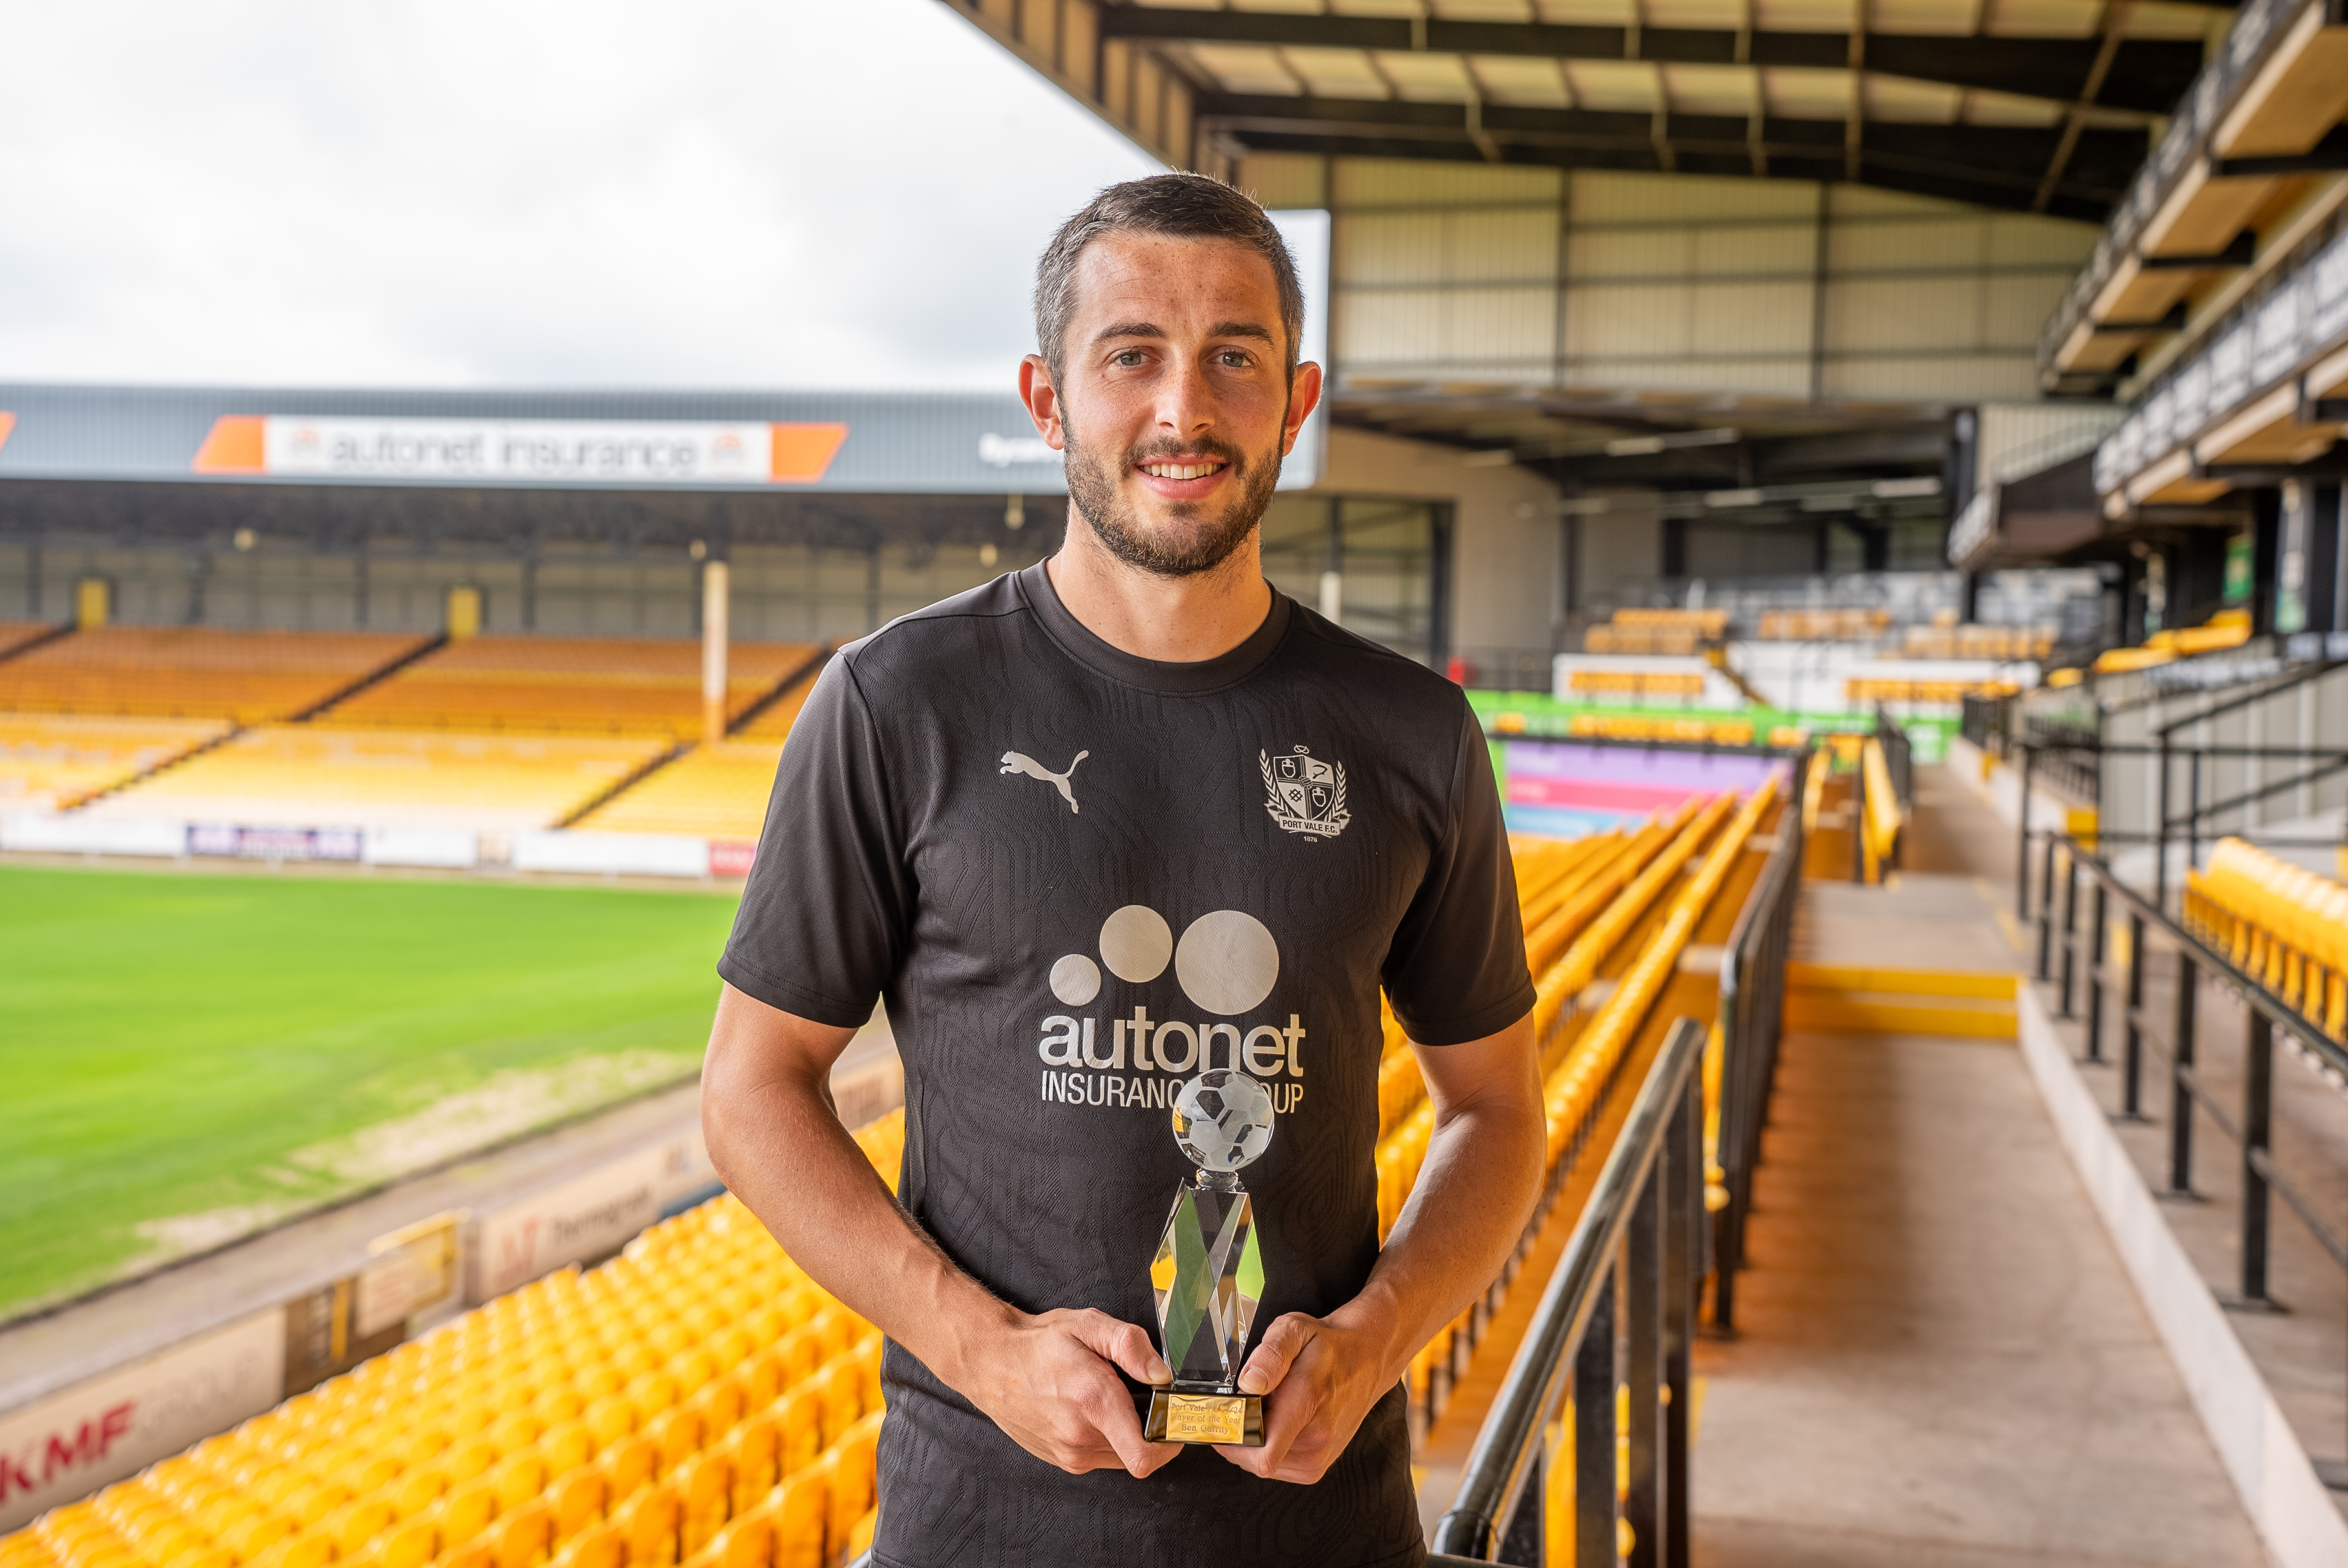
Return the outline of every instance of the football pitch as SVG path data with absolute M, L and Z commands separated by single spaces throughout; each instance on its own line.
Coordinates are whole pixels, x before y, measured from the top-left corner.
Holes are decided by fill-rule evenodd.
M 696 1071 L 719 985 L 713 968 L 735 907 L 735 896 L 448 881 L 0 868 L 0 1320 L 522 1132 L 685 1079 Z

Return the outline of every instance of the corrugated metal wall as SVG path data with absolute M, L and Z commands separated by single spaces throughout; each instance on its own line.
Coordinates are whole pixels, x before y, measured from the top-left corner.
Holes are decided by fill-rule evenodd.
M 1328 207 L 1334 213 L 1333 357 L 1348 384 L 1439 382 L 1741 393 L 1797 398 L 1964 403 L 2034 397 L 2034 334 L 2096 240 L 2092 226 L 1844 185 L 1280 156 L 1246 159 L 1239 179 L 1269 207 Z

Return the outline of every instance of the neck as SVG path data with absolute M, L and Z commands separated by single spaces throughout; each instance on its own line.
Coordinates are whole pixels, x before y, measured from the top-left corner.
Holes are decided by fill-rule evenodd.
M 1128 565 L 1105 548 L 1079 509 L 1071 502 L 1064 548 L 1046 562 L 1046 572 L 1065 608 L 1080 624 L 1122 652 L 1161 662 L 1201 662 L 1235 649 L 1260 627 L 1272 608 L 1271 589 L 1262 575 L 1259 535 L 1251 533 L 1240 548 L 1212 570 L 1180 578 L 1165 577 Z

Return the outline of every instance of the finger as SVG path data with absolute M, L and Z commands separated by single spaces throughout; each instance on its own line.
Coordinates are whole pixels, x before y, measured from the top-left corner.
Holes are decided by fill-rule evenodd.
M 1319 1320 L 1301 1313 L 1289 1313 L 1273 1321 L 1245 1364 L 1237 1383 L 1241 1392 L 1252 1394 L 1268 1394 L 1281 1385 L 1296 1358 L 1318 1334 Z
M 1179 1445 L 1152 1444 L 1144 1438 L 1139 1419 L 1123 1386 L 1105 1378 L 1094 1386 L 1078 1405 L 1116 1453 L 1121 1465 L 1137 1479 L 1145 1478 L 1168 1461 Z
M 1079 1338 L 1097 1354 L 1114 1364 L 1137 1381 L 1155 1386 L 1171 1383 L 1170 1369 L 1152 1347 L 1148 1334 L 1138 1327 L 1088 1309 L 1075 1327 Z

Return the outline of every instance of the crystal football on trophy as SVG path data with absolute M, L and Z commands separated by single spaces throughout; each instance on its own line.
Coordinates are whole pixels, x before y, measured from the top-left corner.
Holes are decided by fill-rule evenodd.
M 1273 1132 L 1272 1097 L 1258 1081 L 1235 1070 L 1213 1069 L 1188 1081 L 1179 1091 L 1171 1117 L 1176 1141 L 1199 1169 L 1178 1191 L 1152 1263 L 1151 1279 L 1164 1353 L 1172 1375 L 1171 1388 L 1153 1389 L 1144 1435 L 1152 1441 L 1259 1446 L 1263 1442 L 1263 1395 L 1241 1393 L 1236 1382 L 1262 1289 L 1262 1266 L 1250 1196 L 1235 1173 L 1265 1152 Z

